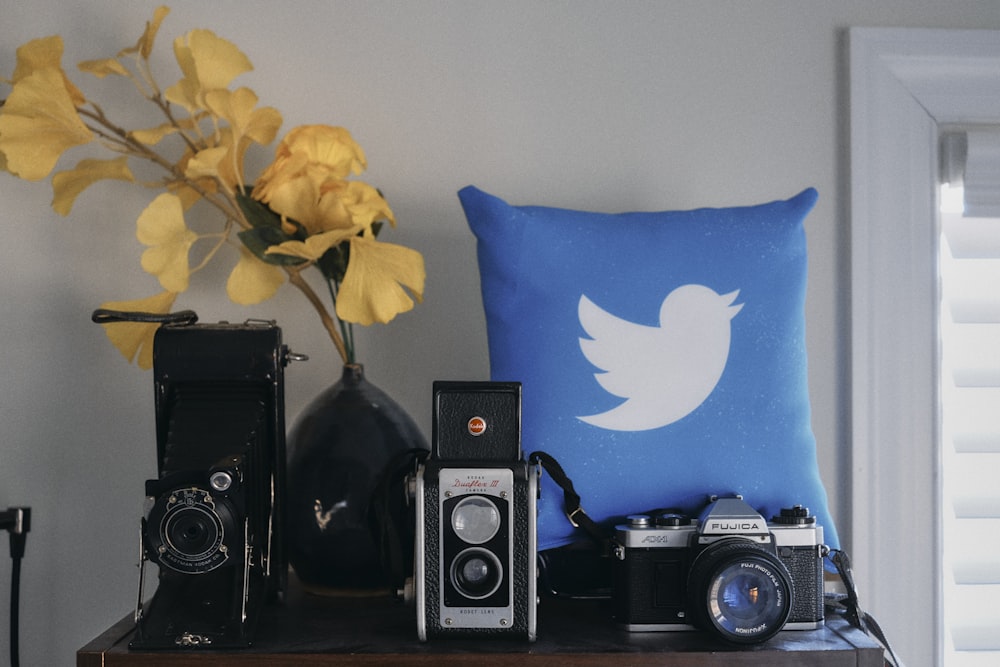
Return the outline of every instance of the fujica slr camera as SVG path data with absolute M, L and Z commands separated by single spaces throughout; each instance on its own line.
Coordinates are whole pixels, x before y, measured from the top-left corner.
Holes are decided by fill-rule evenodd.
M 769 523 L 740 497 L 714 498 L 697 520 L 671 513 L 630 517 L 627 524 L 617 526 L 612 543 L 613 563 L 613 613 L 618 624 L 630 631 L 651 631 L 703 629 L 731 642 L 746 644 L 765 641 L 783 629 L 816 629 L 824 624 L 823 560 L 828 550 L 823 543 L 823 531 L 806 509 L 798 505 L 784 510 Z
M 536 506 L 538 494 L 538 468 L 522 459 L 520 436 L 521 387 L 519 383 L 435 381 L 432 446 L 431 457 L 417 468 L 413 486 L 416 518 L 414 580 L 419 639 L 450 636 L 505 636 L 533 641 L 536 633 Z
M 249 321 L 243 324 L 165 324 L 158 329 L 154 341 L 154 382 L 158 478 L 146 481 L 147 511 L 141 522 L 142 566 L 147 560 L 159 565 L 157 590 L 148 604 L 143 599 L 141 567 L 134 648 L 153 649 L 244 647 L 250 644 L 261 605 L 276 598 L 286 587 L 287 567 L 282 548 L 282 506 L 285 458 L 284 395 L 283 367 L 292 356 L 281 342 L 281 330 L 271 322 Z

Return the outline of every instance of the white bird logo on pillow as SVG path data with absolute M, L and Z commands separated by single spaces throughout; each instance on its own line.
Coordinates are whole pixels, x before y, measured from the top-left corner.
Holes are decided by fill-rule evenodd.
M 659 428 L 680 420 L 701 405 L 716 387 L 728 360 L 731 336 L 731 320 L 744 305 L 734 304 L 739 290 L 722 295 L 703 285 L 687 284 L 674 289 L 664 300 L 660 309 L 658 327 L 634 323 L 608 313 L 582 294 L 578 308 L 579 320 L 589 338 L 580 338 L 580 346 L 586 359 L 601 371 L 594 374 L 598 382 L 610 394 L 627 400 L 607 412 L 577 418 L 591 425 L 614 431 L 641 431 Z

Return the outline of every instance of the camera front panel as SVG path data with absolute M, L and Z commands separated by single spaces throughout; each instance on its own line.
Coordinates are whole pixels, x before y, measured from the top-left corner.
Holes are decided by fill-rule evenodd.
M 534 640 L 536 628 L 537 579 L 536 504 L 538 489 L 538 468 L 524 463 L 501 467 L 449 468 L 430 462 L 418 469 L 416 481 L 416 522 L 415 585 L 418 635 L 421 640 L 437 637 L 499 635 Z
M 514 483 L 513 471 L 507 468 L 450 468 L 442 471 L 438 495 L 440 517 L 439 547 L 441 555 L 440 600 L 439 618 L 443 626 L 459 628 L 481 628 L 510 627 L 513 622 L 513 568 L 514 545 L 512 540 Z

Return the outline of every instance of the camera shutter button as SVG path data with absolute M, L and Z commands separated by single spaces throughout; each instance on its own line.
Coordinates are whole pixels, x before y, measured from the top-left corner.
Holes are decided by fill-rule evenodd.
M 816 520 L 814 516 L 810 516 L 809 509 L 801 505 L 796 505 L 789 508 L 782 508 L 778 516 L 773 517 L 773 522 L 782 525 L 806 525 L 815 523 Z
M 651 518 L 647 515 L 629 515 L 627 519 L 629 527 L 640 528 L 651 527 Z

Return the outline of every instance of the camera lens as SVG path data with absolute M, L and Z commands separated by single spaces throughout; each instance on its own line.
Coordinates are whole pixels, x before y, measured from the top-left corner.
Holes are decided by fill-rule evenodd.
M 148 518 L 146 534 L 151 556 L 158 564 L 183 574 L 196 574 L 208 572 L 229 561 L 226 543 L 226 535 L 239 535 L 232 505 L 224 498 L 216 499 L 207 491 L 194 487 L 175 489 L 157 498 Z
M 499 587 L 502 580 L 502 567 L 500 562 L 494 554 L 482 548 L 470 548 L 460 553 L 453 561 L 450 574 L 452 583 L 458 592 L 470 599 L 481 599 L 491 596 Z
M 723 638 L 736 643 L 760 643 L 772 637 L 784 627 L 790 612 L 792 587 L 786 568 L 774 555 L 745 540 L 727 540 L 711 546 L 698 556 L 690 571 L 689 584 L 690 604 L 697 625 L 716 633 Z
M 198 560 L 212 550 L 216 544 L 219 536 L 219 527 L 214 520 L 215 517 L 199 507 L 183 508 L 173 513 L 167 520 L 164 532 L 168 545 L 176 552 L 194 560 Z
M 460 501 L 454 508 L 451 518 L 452 527 L 456 535 L 465 542 L 471 544 L 482 544 L 487 542 L 495 536 L 500 528 L 501 516 L 497 507 L 490 499 L 480 496 L 468 496 Z

